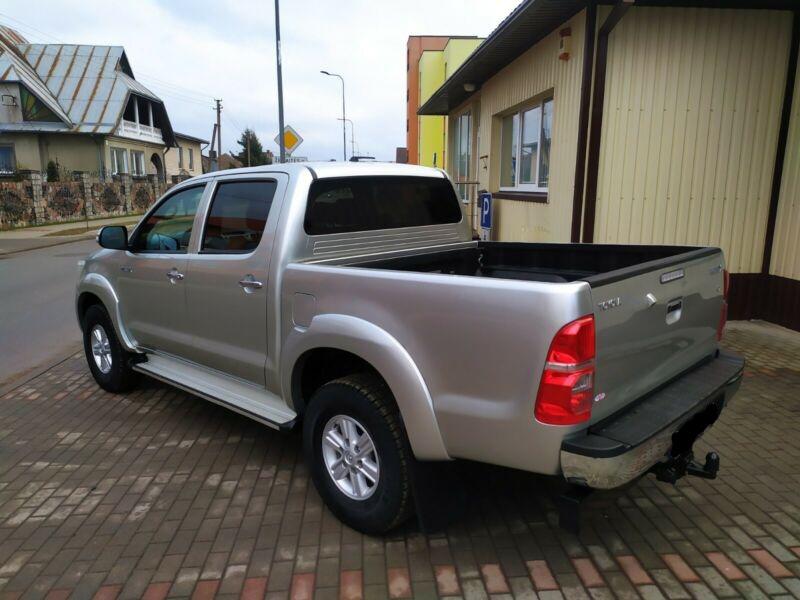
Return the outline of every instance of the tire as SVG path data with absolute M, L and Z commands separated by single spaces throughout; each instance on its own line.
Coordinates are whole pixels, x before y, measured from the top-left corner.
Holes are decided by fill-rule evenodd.
M 312 396 L 304 416 L 303 431 L 303 443 L 305 458 L 313 481 L 320 495 L 334 514 L 347 525 L 365 534 L 382 534 L 402 524 L 411 515 L 412 505 L 409 473 L 410 463 L 413 459 L 399 412 L 389 387 L 379 378 L 371 374 L 358 374 L 335 380 L 324 385 Z M 323 440 L 329 431 L 340 434 L 355 425 L 356 436 L 349 437 L 367 443 L 364 432 L 370 437 L 375 451 L 366 452 L 356 445 L 350 445 L 350 463 L 345 465 L 345 453 L 333 443 Z M 330 467 L 332 456 L 342 458 L 335 469 L 339 477 L 336 483 Z M 370 472 L 374 474 L 373 463 L 377 465 L 377 482 L 371 485 L 369 477 L 361 474 Z M 340 435 L 340 441 L 348 441 Z
M 95 304 L 88 308 L 82 321 L 84 351 L 89 368 L 95 380 L 104 390 L 114 393 L 124 392 L 134 387 L 138 378 L 136 372 L 131 369 L 129 361 L 133 355 L 125 350 L 120 344 L 113 325 L 107 312 L 103 306 Z M 103 345 L 106 349 L 105 359 L 101 358 L 99 364 L 95 357 L 95 348 L 104 341 L 108 343 Z

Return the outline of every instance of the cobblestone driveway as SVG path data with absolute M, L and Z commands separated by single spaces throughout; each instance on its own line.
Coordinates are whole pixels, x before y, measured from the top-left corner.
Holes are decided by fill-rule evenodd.
M 119 397 L 99 391 L 78 355 L 0 399 L 0 598 L 153 598 L 176 597 L 363 598 L 461 596 L 465 598 L 625 598 L 800 597 L 800 336 L 761 325 L 737 325 L 727 333 L 726 345 L 747 355 L 749 366 L 739 395 L 698 450 L 717 449 L 723 460 L 718 480 L 684 479 L 676 488 L 648 478 L 622 492 L 594 496 L 585 512 L 580 539 L 555 527 L 555 511 L 538 477 L 479 465 L 467 468 L 479 491 L 471 500 L 467 518 L 442 535 L 423 536 L 413 524 L 387 538 L 367 538 L 341 525 L 322 505 L 301 462 L 297 435 L 279 434 L 184 393 L 148 380 L 137 392 Z

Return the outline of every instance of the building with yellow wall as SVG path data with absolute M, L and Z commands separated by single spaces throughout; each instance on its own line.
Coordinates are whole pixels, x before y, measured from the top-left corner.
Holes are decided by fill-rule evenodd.
M 722 247 L 731 274 L 731 315 L 735 318 L 765 318 L 800 330 L 800 203 L 800 94 L 797 71 L 800 12 L 795 1 L 773 0 L 747 5 L 731 0 L 716 1 L 713 8 L 691 7 L 674 0 L 601 4 L 586 0 L 528 0 L 522 3 L 419 108 L 420 116 L 447 116 L 449 132 L 446 168 L 470 202 L 473 222 L 478 191 L 490 191 L 494 200 L 493 240 L 518 241 L 707 245 Z
M 410 84 L 406 94 L 416 93 L 416 101 L 410 100 L 408 104 L 410 113 L 408 117 L 416 121 L 415 135 L 409 137 L 409 144 L 414 144 L 414 152 L 409 147 L 409 162 L 422 165 L 442 167 L 446 164 L 447 134 L 447 118 L 442 116 L 420 116 L 416 114 L 417 107 L 424 103 L 464 61 L 481 42 L 483 38 L 471 37 L 454 37 L 444 38 L 440 36 L 430 38 L 439 43 L 429 44 L 427 49 L 421 47 L 416 66 L 417 73 L 416 90 Z M 409 38 L 409 48 L 413 39 Z

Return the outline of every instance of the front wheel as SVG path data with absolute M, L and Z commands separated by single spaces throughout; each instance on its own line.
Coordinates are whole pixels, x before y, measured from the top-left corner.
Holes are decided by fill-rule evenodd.
M 106 391 L 117 393 L 131 389 L 136 384 L 137 374 L 130 368 L 129 361 L 132 355 L 124 349 L 119 342 L 112 322 L 105 308 L 99 305 L 92 305 L 87 310 L 83 319 L 83 340 L 86 359 L 91 372 L 97 383 Z
M 411 498 L 409 474 L 410 451 L 398 409 L 387 385 L 379 378 L 370 374 L 359 374 L 338 379 L 322 386 L 313 396 L 305 413 L 303 431 L 304 454 L 315 486 L 330 509 L 345 523 L 362 533 L 381 534 L 399 525 L 409 517 L 411 510 Z

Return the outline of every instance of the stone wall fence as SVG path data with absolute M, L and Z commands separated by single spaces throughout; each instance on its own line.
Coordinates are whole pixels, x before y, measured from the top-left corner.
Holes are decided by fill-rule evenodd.
M 45 181 L 41 171 L 20 171 L 14 180 L 0 179 L 0 230 L 62 222 L 80 221 L 106 217 L 143 214 L 170 186 L 177 182 L 165 183 L 160 181 L 155 174 L 144 177 L 134 177 L 124 174 L 102 179 L 88 173 L 74 172 L 70 181 Z

